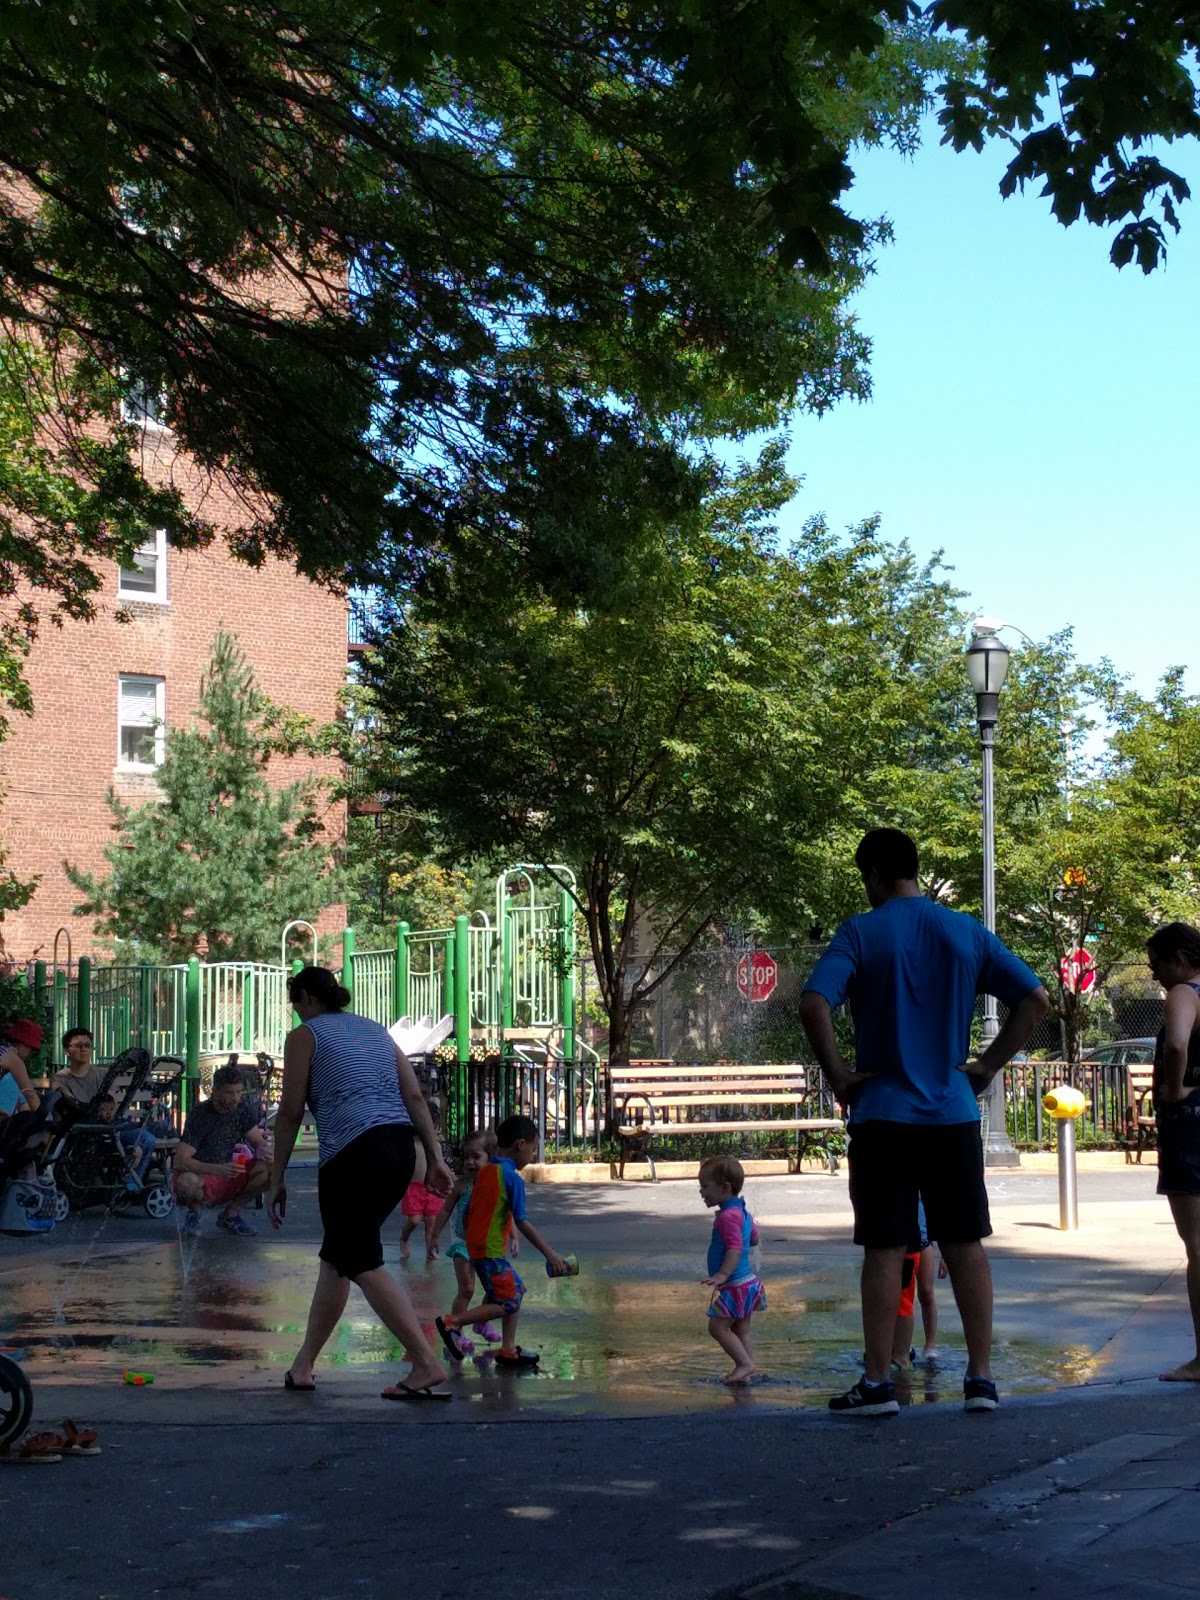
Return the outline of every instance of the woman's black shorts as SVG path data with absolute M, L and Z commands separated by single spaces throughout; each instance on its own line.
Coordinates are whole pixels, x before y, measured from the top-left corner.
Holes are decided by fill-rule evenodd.
M 1200 1196 L 1200 1106 L 1190 1099 L 1183 1102 L 1158 1102 L 1156 1106 L 1158 1165 L 1157 1193 L 1164 1195 Z
M 855 1217 L 854 1242 L 867 1248 L 899 1248 L 914 1251 L 919 1237 L 917 1199 L 924 1201 L 928 1238 L 942 1245 L 974 1242 L 991 1234 L 979 1122 L 975 1121 L 941 1126 L 930 1126 L 878 1120 L 851 1125 L 848 1155 L 850 1195 Z
M 415 1135 L 408 1124 L 386 1124 L 364 1131 L 318 1169 L 318 1200 L 324 1235 L 319 1255 L 343 1277 L 353 1279 L 383 1265 L 382 1226 L 400 1202 L 412 1178 L 415 1164 Z

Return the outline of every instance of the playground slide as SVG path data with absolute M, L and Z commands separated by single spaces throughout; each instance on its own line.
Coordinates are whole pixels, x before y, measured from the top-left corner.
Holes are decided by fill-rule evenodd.
M 453 1015 L 445 1015 L 435 1024 L 431 1025 L 427 1018 L 412 1023 L 405 1017 L 388 1028 L 390 1036 L 407 1056 L 422 1055 L 432 1051 L 453 1033 L 455 1025 Z

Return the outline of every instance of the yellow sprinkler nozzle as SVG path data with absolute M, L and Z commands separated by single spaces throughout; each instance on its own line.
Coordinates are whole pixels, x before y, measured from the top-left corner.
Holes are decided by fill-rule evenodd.
M 1068 1085 L 1058 1085 L 1047 1091 L 1043 1099 L 1043 1109 L 1058 1119 L 1073 1119 L 1081 1115 L 1085 1109 L 1087 1102 L 1081 1090 Z

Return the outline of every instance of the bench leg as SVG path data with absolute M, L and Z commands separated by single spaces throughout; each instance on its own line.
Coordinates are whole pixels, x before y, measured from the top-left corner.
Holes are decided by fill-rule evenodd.
M 647 1143 L 647 1159 L 650 1167 L 651 1183 L 659 1183 L 657 1175 L 654 1158 L 652 1140 Z

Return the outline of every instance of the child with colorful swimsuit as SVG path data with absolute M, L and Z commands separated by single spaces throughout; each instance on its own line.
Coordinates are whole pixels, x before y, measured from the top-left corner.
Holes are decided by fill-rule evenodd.
M 433 1258 L 438 1254 L 440 1237 L 445 1227 L 450 1224 L 453 1239 L 445 1255 L 454 1263 L 457 1290 L 451 1309 L 456 1318 L 468 1310 L 476 1284 L 476 1273 L 466 1245 L 465 1219 L 476 1177 L 496 1150 L 496 1135 L 488 1130 L 469 1133 L 462 1142 L 461 1171 L 434 1224 L 431 1251 Z M 499 1343 L 502 1337 L 492 1322 L 486 1322 L 477 1329 L 483 1338 L 492 1343 Z M 518 1255 L 517 1234 L 511 1232 L 508 1241 L 509 1254 Z M 469 1353 L 474 1346 L 460 1333 L 458 1342 L 464 1353 Z
M 498 1369 L 536 1368 L 539 1356 L 516 1345 L 516 1330 L 525 1286 L 504 1253 L 512 1225 L 546 1258 L 549 1276 L 570 1276 L 571 1266 L 547 1244 L 526 1217 L 524 1184 L 519 1171 L 537 1156 L 538 1128 L 529 1116 L 513 1115 L 497 1128 L 497 1151 L 476 1174 L 464 1220 L 464 1237 L 471 1264 L 485 1296 L 482 1304 L 458 1313 L 451 1311 L 434 1321 L 447 1352 L 459 1362 L 464 1356 L 459 1329 L 501 1320 L 502 1344 L 495 1358 Z
M 705 1205 L 717 1210 L 707 1258 L 708 1276 L 702 1281 L 714 1290 L 708 1313 L 708 1331 L 735 1364 L 723 1381 L 730 1386 L 745 1385 L 756 1372 L 750 1338 L 750 1323 L 753 1313 L 767 1309 L 766 1293 L 752 1263 L 750 1250 L 758 1244 L 758 1230 L 741 1197 L 745 1171 L 734 1157 L 724 1156 L 707 1159 L 699 1169 L 699 1190 Z

